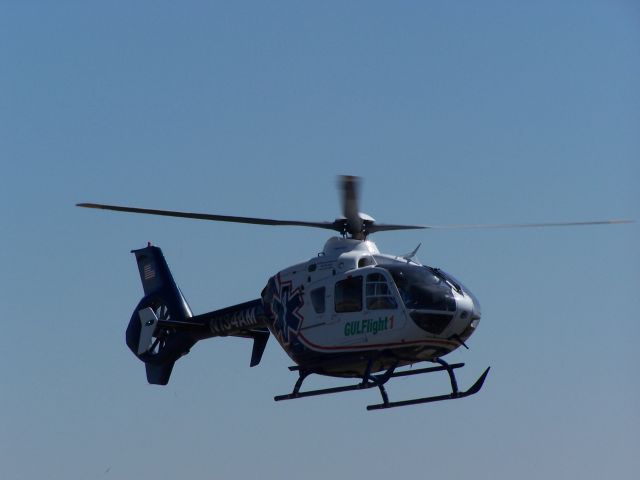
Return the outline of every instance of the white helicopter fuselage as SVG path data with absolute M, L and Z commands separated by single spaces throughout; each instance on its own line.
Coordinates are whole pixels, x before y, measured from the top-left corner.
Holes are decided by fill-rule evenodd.
M 400 365 L 440 357 L 459 347 L 473 333 L 480 319 L 480 307 L 474 296 L 454 279 L 440 270 L 424 266 L 410 258 L 381 254 L 373 241 L 334 237 L 329 239 L 318 256 L 283 270 L 269 280 L 262 296 L 265 309 L 272 320 L 267 326 L 294 361 L 301 365 L 328 354 L 364 354 L 378 352 L 388 357 L 376 367 L 383 369 L 396 359 Z

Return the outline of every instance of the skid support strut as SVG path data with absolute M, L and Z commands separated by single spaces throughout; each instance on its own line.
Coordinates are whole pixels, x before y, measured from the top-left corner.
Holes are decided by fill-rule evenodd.
M 299 369 L 299 377 L 291 394 L 275 396 L 274 401 L 279 401 L 351 391 L 378 387 L 382 398 L 382 403 L 367 406 L 367 410 L 375 410 L 391 408 L 467 397 L 476 393 L 481 389 L 490 369 L 489 366 L 467 391 L 459 391 L 454 369 L 463 367 L 464 363 L 449 364 L 442 359 L 438 358 L 433 360 L 438 366 L 398 372 L 395 371 L 395 367 L 390 368 L 382 374 L 372 375 L 370 371 L 372 362 L 370 360 L 360 383 L 352 385 L 299 392 L 305 379 L 316 371 Z M 388 395 L 384 386 L 390 378 L 432 373 L 445 370 L 449 377 L 452 393 L 393 402 L 389 401 Z
M 273 400 L 278 401 L 322 395 L 349 391 L 366 389 L 378 387 L 384 402 L 388 402 L 388 397 L 384 385 L 393 375 L 395 367 L 388 369 L 384 374 L 374 375 L 370 373 L 372 361 L 369 361 L 361 382 L 357 384 L 345 386 L 322 389 L 300 392 L 301 385 L 307 377 L 316 372 L 312 370 L 299 369 L 299 377 L 291 394 L 275 396 Z

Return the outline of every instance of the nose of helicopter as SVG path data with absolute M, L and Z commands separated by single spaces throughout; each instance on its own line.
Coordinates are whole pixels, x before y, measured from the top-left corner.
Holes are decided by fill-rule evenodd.
M 479 323 L 481 316 L 481 307 L 478 301 L 475 297 L 472 298 L 473 304 L 473 308 L 471 313 L 472 319 L 472 321 L 477 321 L 475 322 Z
M 479 323 L 481 318 L 481 309 L 480 304 L 476 297 L 469 292 L 465 292 L 464 298 L 458 299 L 458 308 L 460 312 L 458 319 L 459 319 L 458 336 L 464 342 L 473 334 Z

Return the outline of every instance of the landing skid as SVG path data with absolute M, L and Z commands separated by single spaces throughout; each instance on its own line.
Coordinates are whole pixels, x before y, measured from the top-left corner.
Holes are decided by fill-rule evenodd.
M 291 394 L 275 396 L 274 400 L 279 401 L 351 391 L 378 387 L 382 398 L 382 403 L 367 406 L 367 410 L 377 410 L 447 400 L 462 398 L 475 394 L 481 389 L 490 369 L 489 366 L 468 390 L 459 392 L 454 370 L 463 367 L 465 363 L 450 364 L 439 358 L 432 361 L 440 366 L 436 366 L 407 371 L 395 372 L 395 367 L 388 369 L 385 373 L 374 375 L 370 373 L 371 361 L 362 378 L 362 382 L 352 385 L 307 391 L 299 392 L 305 379 L 316 371 L 299 369 L 299 377 Z M 418 398 L 401 401 L 391 402 L 384 386 L 390 378 L 431 373 L 445 370 L 449 376 L 451 387 L 451 393 L 442 395 Z

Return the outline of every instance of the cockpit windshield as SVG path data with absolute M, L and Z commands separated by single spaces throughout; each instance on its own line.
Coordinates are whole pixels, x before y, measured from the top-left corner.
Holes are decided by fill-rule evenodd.
M 408 264 L 404 265 L 385 264 L 379 266 L 389 271 L 399 291 L 405 306 L 409 309 L 456 311 L 456 303 L 452 293 L 450 285 L 440 276 L 433 272 L 429 267 L 413 265 Z

